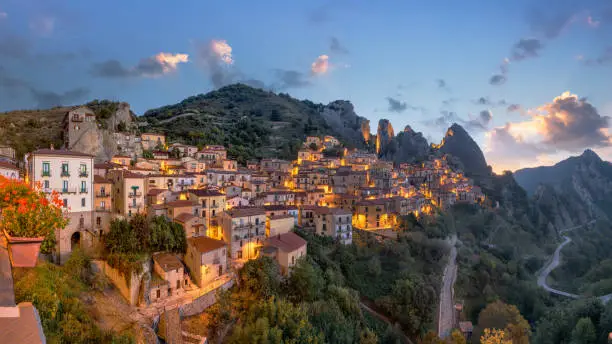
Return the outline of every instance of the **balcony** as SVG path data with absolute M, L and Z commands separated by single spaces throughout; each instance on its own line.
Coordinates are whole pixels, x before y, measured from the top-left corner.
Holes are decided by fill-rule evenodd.
M 97 212 L 110 212 L 110 207 L 96 207 L 95 210 Z
M 70 177 L 70 175 L 69 171 L 66 171 L 62 170 L 61 173 L 61 177 Z
M 95 194 L 95 197 L 98 198 L 104 198 L 111 197 L 110 193 L 103 192 L 99 192 Z
M 128 206 L 128 208 L 133 209 L 137 209 L 142 207 L 142 204 L 140 203 L 135 203 L 137 204 L 131 203 Z
M 128 192 L 128 197 L 131 198 L 140 197 L 142 196 L 142 192 L 130 192 L 129 194 Z
M 72 194 L 70 193 L 76 194 L 77 192 L 77 188 L 58 188 L 53 190 L 59 192 L 57 193 L 66 194 Z
M 79 192 L 80 194 L 87 193 L 88 193 L 88 189 L 86 188 L 81 188 L 80 190 L 79 188 Z
M 79 173 L 79 177 L 88 177 L 88 172 L 86 171 L 80 171 Z
M 43 169 L 42 173 L 42 177 L 50 177 L 51 175 L 50 171 L 44 171 Z

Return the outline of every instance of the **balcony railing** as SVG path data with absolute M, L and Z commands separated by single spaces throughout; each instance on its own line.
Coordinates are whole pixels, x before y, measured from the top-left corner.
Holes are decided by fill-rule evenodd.
M 106 198 L 111 196 L 110 193 L 103 192 L 99 192 L 95 194 L 95 197 L 100 198 Z
M 77 189 L 75 188 L 58 188 L 53 190 L 63 194 L 68 194 L 72 193 L 76 194 L 77 193 Z
M 87 193 L 88 191 L 88 189 L 86 188 L 81 188 L 80 190 L 79 188 L 79 193 L 84 194 L 82 193 Z
M 45 177 L 50 177 L 51 175 L 50 171 L 44 171 L 43 169 L 42 174 L 42 176 Z
M 96 207 L 95 210 L 97 212 L 110 212 L 110 207 Z
M 142 193 L 140 192 L 130 192 L 128 195 L 129 198 L 141 197 L 142 195 Z
M 80 171 L 79 173 L 79 177 L 88 177 L 88 172 L 86 171 Z
M 70 177 L 70 175 L 69 171 L 62 171 L 61 173 L 61 177 Z
M 133 209 L 137 209 L 142 207 L 142 204 L 140 203 L 135 203 L 137 204 L 131 203 L 128 206 L 128 208 Z

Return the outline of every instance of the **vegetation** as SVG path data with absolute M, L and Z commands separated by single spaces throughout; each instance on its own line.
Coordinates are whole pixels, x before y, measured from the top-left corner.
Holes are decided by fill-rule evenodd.
M 41 252 L 45 253 L 49 253 L 53 251 L 55 247 L 55 229 L 62 229 L 66 226 L 67 221 L 62 210 L 62 203 L 57 192 L 51 193 L 48 199 L 46 194 L 39 188 L 33 190 L 29 185 L 22 181 L 10 179 L 0 176 L 0 209 L 2 213 L 0 220 L 0 228 L 6 231 L 9 235 L 17 237 L 43 237 L 45 238 L 41 246 Z
M 32 302 L 38 310 L 45 335 L 48 343 L 114 343 L 121 344 L 134 342 L 130 333 L 120 333 L 106 332 L 97 327 L 94 321 L 86 311 L 80 296 L 84 292 L 92 290 L 98 290 L 104 282 L 99 275 L 95 275 L 91 269 L 90 260 L 79 250 L 75 250 L 63 267 L 47 263 L 39 264 L 36 268 L 16 273 L 15 284 L 15 294 L 17 302 Z
M 321 135 L 330 134 L 342 138 L 337 128 L 330 126 L 320 112 L 324 105 L 295 99 L 283 94 L 277 94 L 239 84 L 235 84 L 221 88 L 207 94 L 190 97 L 177 104 L 150 110 L 143 115 L 149 125 L 148 130 L 166 132 L 170 140 L 198 146 L 210 144 L 219 144 L 227 147 L 228 155 L 243 163 L 252 158 L 273 157 L 288 159 L 294 159 L 306 135 Z M 361 141 L 348 140 L 347 144 L 352 147 L 364 145 Z M 359 125 L 355 123 L 354 133 L 359 130 Z
M 167 221 L 164 216 L 159 216 L 155 217 L 149 222 L 144 214 L 136 214 L 129 221 L 116 219 L 111 222 L 109 232 L 104 237 L 104 245 L 106 257 L 108 264 L 117 269 L 125 275 L 126 281 L 130 281 L 131 272 L 138 273 L 142 272 L 142 261 L 148 257 L 153 252 L 165 251 L 183 253 L 186 251 L 186 236 L 183 227 L 179 224 Z

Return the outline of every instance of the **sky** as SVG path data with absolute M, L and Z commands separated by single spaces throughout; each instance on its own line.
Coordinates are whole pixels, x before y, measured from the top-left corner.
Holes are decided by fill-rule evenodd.
M 612 1 L 606 0 L 421 1 L 403 0 L 371 1 L 362 0 L 264 1 L 149 1 L 0 0 L 0 111 L 80 104 L 96 98 L 129 102 L 137 114 L 230 84 L 240 82 L 324 104 L 340 98 L 353 102 L 357 114 L 369 119 L 374 133 L 380 118 L 390 119 L 396 133 L 409 125 L 437 144 L 453 121 L 464 126 L 484 151 L 488 162 L 496 171 L 551 164 L 589 148 L 612 161 L 612 141 L 608 117 L 612 115 Z

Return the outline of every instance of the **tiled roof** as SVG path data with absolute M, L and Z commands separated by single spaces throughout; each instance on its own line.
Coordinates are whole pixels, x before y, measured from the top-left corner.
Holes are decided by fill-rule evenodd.
M 166 189 L 150 189 L 147 194 L 149 196 L 156 196 L 166 191 L 169 191 Z
M 225 247 L 227 245 L 222 241 L 213 239 L 208 237 L 202 236 L 189 238 L 188 237 L 187 241 L 189 245 L 194 246 L 197 251 L 201 253 L 205 253 Z
M 16 166 L 10 163 L 2 161 L 0 161 L 0 167 L 2 168 L 18 170 L 20 169 Z
M 278 214 L 280 215 L 270 216 L 270 220 L 276 220 L 288 218 L 294 218 L 293 215 L 289 214 Z
M 185 213 L 181 213 L 181 214 L 175 217 L 174 220 L 182 223 L 186 223 L 194 218 L 197 218 L 197 216 L 192 215 L 194 214 Z
M 61 149 L 40 149 L 35 151 L 31 154 L 38 155 L 63 156 L 69 156 L 82 157 L 93 158 L 94 156 L 92 155 L 80 152 Z
M 302 238 L 298 235 L 292 232 L 288 232 L 280 235 L 273 236 L 266 240 L 264 246 L 270 246 L 275 247 L 285 252 L 292 252 L 306 246 L 307 242 Z
M 94 183 L 99 184 L 109 184 L 112 182 L 106 179 L 101 176 L 97 175 L 94 175 Z
M 339 215 L 349 215 L 353 214 L 350 211 L 339 208 L 321 207 L 319 207 L 314 211 L 318 214 L 322 214 L 322 215 L 326 214 Z
M 161 254 L 156 254 L 152 257 L 154 261 L 158 263 L 163 270 L 167 272 L 168 271 L 176 270 L 183 267 L 183 264 L 177 256 L 173 254 L 167 253 L 159 253 Z
M 266 211 L 271 211 L 290 210 L 295 210 L 299 209 L 295 206 L 287 205 L 264 205 L 263 208 Z
M 165 205 L 168 207 L 184 207 L 197 205 L 198 203 L 194 201 L 188 200 L 179 200 L 175 201 L 167 202 Z
M 250 216 L 265 215 L 265 212 L 263 208 L 255 207 L 238 207 L 225 211 L 232 217 L 236 217 L 234 218 Z
M 216 190 L 204 189 L 190 189 L 192 190 L 188 190 L 188 192 L 193 194 L 197 196 L 198 197 L 205 197 L 218 196 L 222 196 L 223 194 Z

